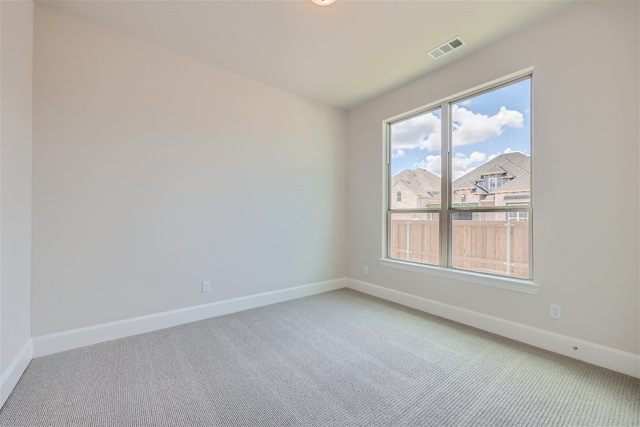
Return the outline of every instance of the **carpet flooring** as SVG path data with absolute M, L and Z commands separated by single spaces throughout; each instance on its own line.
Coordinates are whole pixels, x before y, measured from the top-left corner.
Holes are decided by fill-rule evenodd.
M 344 289 L 33 359 L 0 412 L 0 426 L 341 426 L 640 426 L 640 380 L 539 349 L 352 291 Z

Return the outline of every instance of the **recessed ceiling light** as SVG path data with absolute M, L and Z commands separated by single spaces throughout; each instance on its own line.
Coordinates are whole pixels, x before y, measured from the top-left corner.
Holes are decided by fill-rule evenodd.
M 314 3 L 321 6 L 327 6 L 335 2 L 337 0 L 310 0 Z

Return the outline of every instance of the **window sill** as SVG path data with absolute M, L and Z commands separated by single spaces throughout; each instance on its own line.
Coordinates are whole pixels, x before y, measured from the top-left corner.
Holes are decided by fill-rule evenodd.
M 425 265 L 397 260 L 387 259 L 380 259 L 380 265 L 386 267 L 434 276 L 492 287 L 520 292 L 530 294 L 537 294 L 539 290 L 539 286 L 532 281 L 505 277 L 488 275 L 480 273 L 471 272 L 445 268 L 436 266 Z

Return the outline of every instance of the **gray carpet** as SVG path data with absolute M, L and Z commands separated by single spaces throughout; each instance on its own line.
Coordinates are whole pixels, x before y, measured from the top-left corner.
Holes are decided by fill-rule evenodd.
M 479 426 L 640 426 L 640 380 L 577 361 L 348 290 L 340 290 L 137 336 L 34 359 L 0 412 L 0 426 Z

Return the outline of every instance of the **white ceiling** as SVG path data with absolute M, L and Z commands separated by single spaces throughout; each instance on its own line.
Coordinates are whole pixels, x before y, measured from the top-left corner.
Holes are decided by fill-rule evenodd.
M 558 10 L 565 2 L 544 0 L 526 1 L 462 1 L 338 0 L 331 6 L 320 7 L 307 0 L 219 0 L 199 1 L 181 0 L 165 1 L 144 0 L 132 1 L 100 0 L 43 0 L 39 3 L 228 70 L 338 107 L 347 109 L 493 42 Z M 468 44 L 435 61 L 426 52 L 459 35 Z

